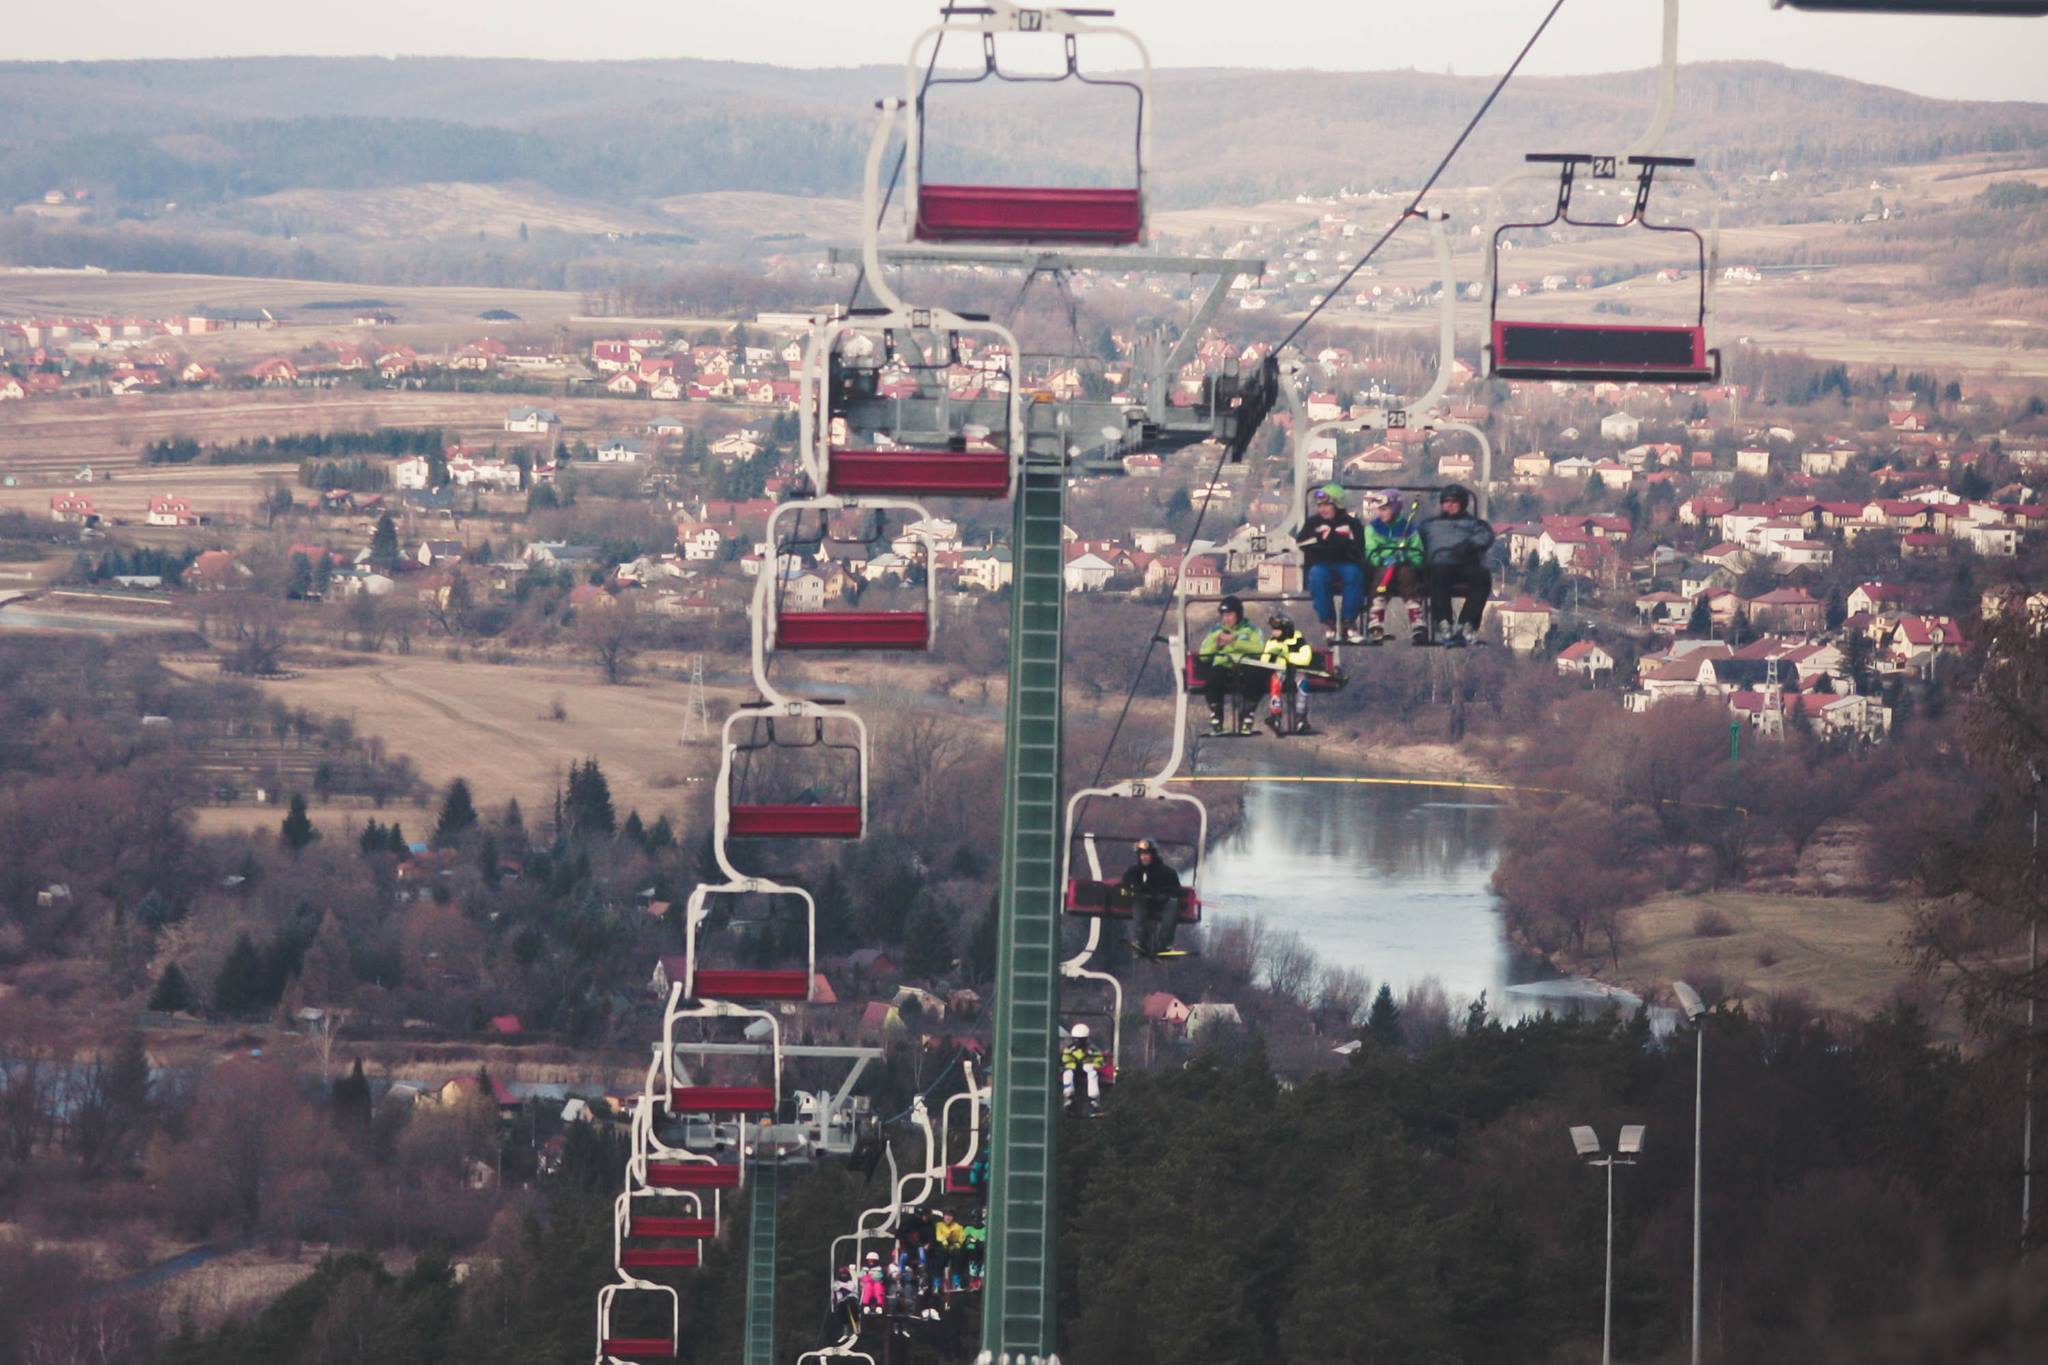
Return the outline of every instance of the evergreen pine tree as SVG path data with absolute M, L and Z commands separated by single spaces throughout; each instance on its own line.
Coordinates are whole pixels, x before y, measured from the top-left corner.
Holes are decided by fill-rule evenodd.
M 397 566 L 400 555 L 396 526 L 390 512 L 386 511 L 380 517 L 374 530 L 370 548 L 370 561 L 373 567 L 388 572 Z
M 436 847 L 444 847 L 455 842 L 477 826 L 478 819 L 469 787 L 465 779 L 458 777 L 452 781 L 446 795 L 432 841 Z
M 366 855 L 385 851 L 385 830 L 375 819 L 366 822 L 360 834 L 358 842 L 360 851 Z
M 675 846 L 676 840 L 672 825 L 668 816 L 664 813 L 647 832 L 646 847 L 652 852 L 660 852 Z
M 644 848 L 646 844 L 646 831 L 636 809 L 630 811 L 621 829 L 623 837 L 635 844 Z
M 242 1014 L 262 1005 L 264 990 L 264 965 L 248 934 L 240 935 L 222 966 L 214 984 L 213 1007 L 217 1012 L 228 1015 Z
M 1400 1020 L 1401 1010 L 1394 1000 L 1389 985 L 1383 983 L 1373 1001 L 1367 1017 L 1367 1033 L 1378 1046 L 1385 1048 L 1396 1048 L 1402 1045 L 1403 1038 Z
M 946 916 L 927 898 L 912 912 L 905 929 L 903 967 L 914 978 L 931 979 L 942 976 L 950 970 L 955 957 L 950 926 Z
M 309 819 L 304 794 L 294 794 L 289 805 L 288 813 L 281 825 L 281 841 L 295 856 L 320 836 Z
M 168 964 L 159 978 L 147 1002 L 149 1010 L 166 1013 L 188 1012 L 194 1009 L 195 1003 L 189 983 L 178 965 L 174 962 Z
M 353 1129 L 368 1129 L 372 1116 L 372 1100 L 371 1091 L 361 1060 L 357 1058 L 348 1074 L 334 1081 L 332 1087 L 333 1116 L 336 1126 L 346 1131 Z
M 495 835 L 486 833 L 478 848 L 478 863 L 480 875 L 487 886 L 496 887 L 499 883 L 501 874 L 499 865 L 501 856 L 498 843 Z

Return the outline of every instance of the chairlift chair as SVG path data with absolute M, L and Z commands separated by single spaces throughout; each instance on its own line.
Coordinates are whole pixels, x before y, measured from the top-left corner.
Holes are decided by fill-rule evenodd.
M 1070 799 L 1067 811 L 1068 838 L 1063 879 L 1066 912 L 1082 916 L 1132 917 L 1135 907 L 1121 889 L 1122 868 L 1135 859 L 1135 843 L 1149 837 L 1159 847 L 1161 859 L 1175 866 L 1182 888 L 1175 916 L 1181 924 L 1200 923 L 1201 904 L 1197 888 L 1200 862 L 1206 845 L 1207 817 L 1205 804 L 1191 795 L 1167 790 L 1155 779 L 1140 779 L 1111 787 L 1082 789 Z
M 757 653 L 770 649 L 790 651 L 920 651 L 930 648 L 936 621 L 932 539 L 920 526 L 930 514 L 918 503 L 886 498 L 850 499 L 828 496 L 780 504 L 770 515 L 766 529 L 771 561 L 762 567 L 753 604 L 753 626 Z M 800 517 L 807 510 L 825 514 L 848 511 L 859 513 L 895 511 L 914 515 L 905 533 L 920 545 L 924 556 L 923 605 L 915 609 L 867 610 L 787 610 L 782 606 L 783 542 L 777 530 L 786 518 Z M 821 539 L 839 539 L 821 532 Z
M 685 998 L 742 1002 L 809 1002 L 815 978 L 816 902 L 807 891 L 759 878 L 745 878 L 720 884 L 702 884 L 693 889 L 685 910 L 685 974 L 682 987 Z M 801 915 L 801 966 L 719 965 L 718 960 L 733 957 L 731 953 L 707 952 L 706 936 L 723 932 L 728 937 L 745 932 L 746 924 L 759 922 L 759 937 L 771 939 L 778 929 L 795 929 L 793 917 Z M 784 946 L 783 959 L 798 958 Z M 763 945 L 773 952 L 774 942 Z
M 905 136 L 906 213 L 912 239 L 925 242 L 1042 243 L 1125 245 L 1139 243 L 1145 235 L 1144 181 L 1150 150 L 1150 60 L 1145 44 L 1127 28 L 1095 22 L 1113 11 L 1024 7 L 1005 0 L 988 0 L 984 5 L 948 9 L 948 17 L 917 36 L 906 65 Z M 940 184 L 925 180 L 925 135 L 932 118 L 928 100 L 935 90 L 990 81 L 1024 84 L 1077 83 L 1130 90 L 1136 101 L 1133 172 L 1129 186 L 1106 188 Z M 1064 46 L 1064 70 L 1042 76 L 1002 67 L 997 50 L 1038 35 L 1055 35 Z M 1089 75 L 1080 64 L 1079 41 L 1098 36 L 1129 46 L 1138 64 L 1135 77 Z M 946 75 L 927 65 L 927 44 L 937 45 L 949 34 L 972 35 L 980 39 L 982 63 L 972 75 Z M 870 205 L 870 231 L 879 214 L 877 205 Z
M 806 349 L 802 379 L 806 392 L 800 402 L 800 448 L 814 487 L 841 497 L 940 496 L 971 498 L 1010 497 L 1021 462 L 1024 429 L 1015 364 L 1021 350 L 1009 329 L 982 317 L 935 309 L 902 307 L 896 306 L 832 319 L 815 328 Z M 984 335 L 1009 358 L 1005 430 L 976 439 L 967 432 L 945 432 L 943 449 L 856 444 L 838 412 L 846 371 L 838 362 L 839 342 L 848 335 L 867 335 L 879 330 L 886 340 L 900 335 L 924 359 L 919 333 L 942 335 L 949 362 L 958 355 L 961 335 Z M 942 414 L 950 404 L 941 399 Z
M 1825 13 L 1911 15 L 1950 17 L 1970 16 L 2019 18 L 2048 16 L 2048 0 L 1772 0 L 1774 9 L 1786 8 Z
M 722 736 L 723 759 L 714 794 L 715 835 L 721 847 L 727 838 L 811 838 L 856 839 L 864 836 L 868 788 L 868 737 L 864 721 L 853 711 L 830 703 L 780 697 L 744 706 L 727 717 Z M 839 772 L 802 772 L 777 787 L 774 775 L 753 771 L 772 755 L 803 753 L 835 756 Z M 804 781 L 801 791 L 787 790 L 794 781 Z M 849 759 L 852 773 L 842 771 Z
M 1488 338 L 1482 345 L 1482 375 L 1510 380 L 1597 381 L 1667 384 L 1703 384 L 1719 381 L 1721 354 L 1708 344 L 1714 274 L 1718 267 L 1719 203 L 1703 176 L 1683 175 L 1708 192 L 1708 231 L 1650 219 L 1649 208 L 1659 171 L 1669 171 L 1667 183 L 1695 167 L 1693 159 L 1655 154 L 1675 110 L 1679 0 L 1664 0 L 1662 45 L 1657 105 L 1648 128 L 1625 150 L 1616 154 L 1534 153 L 1524 158 L 1528 163 L 1555 167 L 1556 195 L 1548 218 L 1499 224 L 1492 234 L 1487 260 Z M 1639 230 L 1691 237 L 1699 276 L 1695 320 L 1681 325 L 1526 321 L 1501 317 L 1500 255 L 1503 238 L 1511 231 L 1545 229 L 1560 223 L 1584 229 Z M 1572 216 L 1572 198 L 1582 179 L 1598 182 L 1622 180 L 1624 170 L 1634 181 L 1632 208 L 1613 222 Z M 1548 177 L 1534 172 L 1519 179 Z
M 661 1058 L 666 1086 L 665 1103 L 670 1114 L 701 1114 L 713 1116 L 750 1116 L 775 1113 L 779 1108 L 782 1063 L 779 1019 L 769 1012 L 721 1000 L 687 1001 L 680 982 L 673 985 L 663 1021 Z M 709 1024 L 765 1020 L 769 1029 L 767 1048 L 768 1080 L 767 1084 L 695 1084 L 678 1075 L 677 1057 L 690 1046 L 676 1038 L 678 1024 L 691 1019 Z
M 1076 955 L 1061 964 L 1061 975 L 1071 981 L 1093 981 L 1105 986 L 1109 992 L 1110 1002 L 1106 1012 L 1110 1026 L 1109 1049 L 1107 1055 L 1112 1076 L 1116 1074 L 1121 1059 L 1121 1022 L 1123 1011 L 1123 991 L 1121 981 L 1112 973 L 1088 967 L 1088 962 L 1102 948 L 1102 919 L 1097 915 L 1089 920 L 1087 937 L 1083 946 Z M 1065 1011 L 1074 1014 L 1091 1013 L 1076 1008 Z
M 645 1281 L 626 1275 L 619 1283 L 606 1285 L 599 1290 L 597 1365 L 611 1365 L 615 1362 L 624 1363 L 671 1361 L 679 1356 L 680 1318 L 679 1296 L 674 1288 Z M 666 1335 L 627 1335 L 615 1333 L 612 1320 L 616 1297 L 621 1294 L 665 1296 L 668 1304 L 669 1327 Z
M 627 1190 L 616 1197 L 614 1209 L 614 1263 L 620 1272 L 695 1268 L 700 1263 L 700 1246 L 677 1246 L 678 1242 L 698 1243 L 717 1234 L 716 1220 L 702 1215 L 701 1197 L 690 1191 Z
M 1718 208 L 1713 212 L 1708 233 L 1680 224 L 1653 222 L 1646 214 L 1658 169 L 1693 167 L 1692 158 L 1637 156 L 1626 159 L 1638 182 L 1633 210 L 1618 223 L 1571 217 L 1571 198 L 1582 167 L 1594 179 L 1615 178 L 1614 158 L 1575 153 L 1530 153 L 1526 161 L 1558 165 L 1559 192 L 1551 216 L 1540 220 L 1501 223 L 1494 231 L 1489 258 L 1489 340 L 1482 346 L 1483 372 L 1489 377 L 1516 380 L 1602 381 L 1665 384 L 1705 384 L 1719 381 L 1721 353 L 1707 344 L 1715 264 L 1718 259 Z M 1502 240 L 1511 231 L 1540 229 L 1559 223 L 1584 228 L 1612 229 L 1633 227 L 1692 238 L 1696 249 L 1698 287 L 1697 320 L 1684 324 L 1552 322 L 1520 321 L 1502 317 L 1499 254 Z
M 964 1195 L 978 1198 L 986 1193 L 985 1184 L 967 1178 L 982 1153 L 983 1137 L 983 1118 L 988 1108 L 991 1087 L 987 1085 L 976 1088 L 972 1060 L 962 1060 L 965 1089 L 948 1097 L 941 1106 L 941 1124 L 939 1152 L 943 1165 L 943 1192 L 949 1196 Z M 967 1114 L 964 1126 L 966 1134 L 965 1150 L 958 1160 L 953 1159 L 954 1110 L 956 1106 L 965 1106 Z

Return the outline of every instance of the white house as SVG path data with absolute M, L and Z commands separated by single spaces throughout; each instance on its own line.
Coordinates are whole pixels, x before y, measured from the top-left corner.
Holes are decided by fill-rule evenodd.
M 1600 433 L 1603 438 L 1625 445 L 1637 442 L 1640 430 L 1640 420 L 1624 411 L 1618 411 L 1601 418 Z
M 402 491 L 422 491 L 428 488 L 431 463 L 425 456 L 411 456 L 394 462 L 391 469 L 392 484 L 395 489 Z
M 1093 552 L 1085 552 L 1067 561 L 1064 570 L 1064 578 L 1067 591 L 1076 593 L 1101 591 L 1115 572 L 1114 566 Z
M 560 419 L 553 410 L 531 407 L 515 407 L 507 411 L 504 423 L 505 431 L 533 434 L 546 434 L 554 431 L 560 425 Z

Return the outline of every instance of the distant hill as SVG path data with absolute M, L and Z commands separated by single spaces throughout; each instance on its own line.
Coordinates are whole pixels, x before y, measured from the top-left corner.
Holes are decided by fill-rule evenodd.
M 856 192 L 874 97 L 900 90 L 901 72 L 878 67 L 817 71 L 689 60 L 587 63 L 426 58 L 277 58 L 150 62 L 0 64 L 0 203 L 20 203 L 56 185 L 90 187 L 103 203 L 195 205 L 297 189 L 353 189 L 443 181 L 534 183 L 558 194 L 626 206 L 715 189 L 841 195 Z M 1266 199 L 1307 190 L 1406 186 L 1419 181 L 1484 94 L 1491 77 L 1172 69 L 1156 78 L 1155 191 L 1166 206 Z M 1666 145 L 1723 174 L 1773 169 L 1843 173 L 1977 152 L 2048 152 L 2048 104 L 1943 101 L 1764 63 L 1715 63 L 1684 68 L 1679 116 Z M 1452 170 L 1449 183 L 1483 183 L 1503 176 L 1525 151 L 1617 146 L 1644 122 L 1651 97 L 1650 72 L 1518 80 Z M 1057 164 L 1103 179 L 1120 174 L 1129 152 L 1122 134 L 1104 134 L 1103 109 L 1003 91 L 933 134 L 932 154 L 955 167 L 1025 177 Z

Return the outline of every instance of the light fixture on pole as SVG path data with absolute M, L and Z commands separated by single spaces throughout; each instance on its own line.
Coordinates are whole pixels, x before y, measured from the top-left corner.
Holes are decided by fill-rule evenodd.
M 1686 982 L 1673 982 L 1673 990 L 1687 1016 L 1696 1026 L 1696 1069 L 1693 1200 L 1694 1223 L 1692 1257 L 1691 1344 L 1691 1365 L 1699 1365 L 1701 1349 L 1702 1231 L 1702 1155 L 1703 1105 L 1704 1031 L 1703 1018 L 1708 1009 L 1698 992 Z
M 1591 1126 L 1571 1126 L 1570 1132 L 1576 1151 L 1590 1166 L 1606 1168 L 1607 1204 L 1603 1325 L 1602 1365 L 1612 1365 L 1613 1232 L 1614 1228 L 1613 1195 L 1613 1174 L 1616 1165 L 1633 1165 L 1635 1156 L 1640 1153 L 1645 1129 L 1645 1125 L 1633 1124 L 1621 1128 L 1614 1155 L 1604 1155 L 1600 1139 Z

